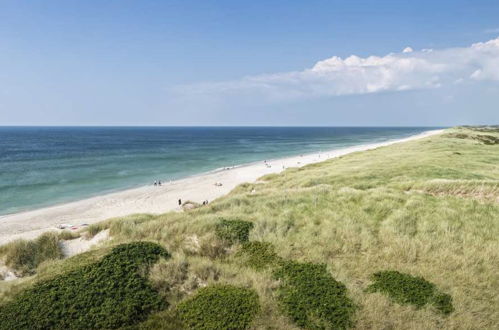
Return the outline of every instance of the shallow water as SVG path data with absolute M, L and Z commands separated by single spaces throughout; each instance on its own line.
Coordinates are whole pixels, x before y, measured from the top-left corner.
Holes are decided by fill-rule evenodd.
M 155 180 L 172 180 L 220 168 L 262 160 L 383 141 L 405 137 L 431 129 L 420 127 L 358 128 L 346 127 L 154 127 L 0 127 L 0 214 L 7 214 L 80 199 L 108 192 L 150 184 Z

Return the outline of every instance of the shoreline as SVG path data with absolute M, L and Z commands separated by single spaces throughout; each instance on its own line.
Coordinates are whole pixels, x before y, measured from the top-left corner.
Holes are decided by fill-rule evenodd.
M 193 175 L 185 178 L 165 183 L 161 186 L 149 185 L 105 194 L 76 201 L 0 216 L 0 246 L 16 239 L 31 239 L 47 231 L 56 230 L 56 226 L 63 223 L 67 223 L 75 225 L 96 223 L 111 218 L 126 216 L 131 214 L 140 213 L 160 214 L 170 211 L 179 211 L 178 199 L 185 201 L 189 200 L 201 203 L 205 200 L 211 201 L 228 193 L 238 185 L 247 182 L 253 182 L 264 175 L 280 172 L 289 167 L 299 167 L 338 157 L 355 152 L 369 150 L 393 144 L 415 140 L 441 133 L 444 130 L 429 130 L 409 137 L 330 150 L 277 159 L 271 159 L 267 161 L 271 168 L 261 161 L 233 166 Z M 221 182 L 223 186 L 215 186 L 215 182 Z

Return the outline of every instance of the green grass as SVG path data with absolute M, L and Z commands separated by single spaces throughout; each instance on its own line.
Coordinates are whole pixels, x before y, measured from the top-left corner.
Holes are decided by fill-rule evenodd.
M 197 290 L 221 283 L 252 289 L 258 294 L 260 307 L 251 324 L 253 328 L 297 329 L 297 323 L 282 306 L 280 295 L 282 281 L 271 274 L 279 262 L 266 268 L 268 254 L 255 241 L 271 243 L 278 258 L 302 264 L 326 265 L 327 278 L 345 286 L 347 296 L 357 308 L 351 316 L 353 329 L 493 329 L 499 322 L 498 273 L 499 255 L 499 144 L 487 144 L 472 136 L 483 135 L 499 137 L 499 132 L 491 128 L 455 128 L 437 136 L 348 155 L 305 167 L 288 169 L 280 174 L 269 175 L 254 183 L 241 184 L 226 196 L 211 202 L 208 206 L 181 213 L 173 212 L 157 216 L 138 215 L 103 222 L 100 228 L 109 228 L 111 239 L 103 248 L 125 242 L 147 240 L 157 242 L 173 255 L 171 259 L 157 263 L 151 270 L 150 285 L 170 306 L 168 310 L 152 313 L 142 325 L 147 329 L 174 323 L 176 306 L 196 295 Z M 416 309 L 412 304 L 395 304 L 388 294 L 367 293 L 373 274 L 388 269 L 422 278 L 434 285 L 442 295 L 435 295 L 432 302 Z M 49 279 L 93 262 L 105 253 L 97 249 L 87 255 L 41 263 L 34 277 L 11 282 L 0 281 L 0 303 L 17 299 L 20 291 L 32 288 L 37 279 Z M 230 243 L 218 237 L 216 231 L 221 219 L 234 219 L 251 223 L 254 227 Z M 450 302 L 454 311 L 448 314 L 436 312 L 434 306 L 449 306 Z M 461 134 L 473 137 L 459 138 L 448 134 Z M 317 319 L 312 312 L 311 322 Z
M 255 290 L 227 285 L 213 285 L 199 290 L 194 296 L 179 304 L 178 309 L 178 313 L 180 318 L 189 329 L 203 329 L 207 330 L 230 329 L 245 329 L 249 327 L 254 317 L 259 310 L 258 296 Z
M 60 328 L 77 329 L 117 328 L 138 322 L 146 318 L 149 313 L 165 308 L 166 304 L 145 278 L 141 275 L 147 267 L 157 261 L 159 257 L 169 257 L 168 253 L 157 244 L 145 242 L 120 245 L 114 248 L 111 253 L 98 262 L 82 267 L 49 280 L 36 283 L 30 288 L 20 292 L 13 300 L 0 307 L 0 329 L 34 329 Z
M 21 276 L 31 275 L 42 262 L 54 259 L 59 259 L 63 257 L 59 244 L 60 237 L 54 233 L 46 233 L 33 240 L 17 240 L 0 247 L 0 256 L 4 261 L 6 265 L 17 272 Z
M 374 283 L 369 286 L 367 292 L 379 292 L 387 294 L 393 300 L 401 304 L 411 304 L 419 308 L 429 304 L 433 304 L 437 310 L 445 314 L 451 313 L 454 309 L 452 305 L 452 299 L 449 295 L 439 292 L 433 283 L 427 281 L 421 277 L 416 277 L 396 271 L 382 271 L 371 275 Z

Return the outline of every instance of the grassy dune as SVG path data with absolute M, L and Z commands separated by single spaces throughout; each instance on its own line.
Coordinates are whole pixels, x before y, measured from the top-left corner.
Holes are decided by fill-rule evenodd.
M 331 326 L 323 305 L 313 309 L 313 301 L 303 308 L 312 308 L 304 315 L 293 313 L 294 306 L 282 298 L 287 291 L 295 294 L 305 278 L 295 288 L 283 287 L 283 282 L 295 283 L 300 276 L 281 274 L 287 268 L 305 272 L 339 288 L 320 300 L 326 303 L 340 297 L 352 305 L 343 316 L 352 318 L 341 323 L 357 329 L 373 328 L 378 329 L 492 329 L 499 323 L 499 130 L 456 128 L 437 136 L 353 154 L 297 169 L 289 169 L 278 175 L 270 175 L 253 184 L 245 184 L 207 206 L 182 213 L 170 213 L 158 216 L 139 215 L 106 221 L 91 229 L 94 233 L 108 227 L 112 239 L 99 249 L 65 260 L 43 261 L 36 270 L 37 275 L 12 282 L 0 282 L 0 304 L 10 305 L 24 289 L 101 259 L 114 245 L 137 241 L 157 242 L 173 256 L 169 259 L 162 259 L 152 267 L 148 275 L 150 282 L 168 304 L 169 308 L 152 315 L 137 328 L 178 328 L 183 324 L 176 307 L 182 305 L 183 315 L 190 315 L 185 306 L 203 287 L 218 284 L 248 289 L 258 295 L 259 304 L 250 324 L 251 328 L 295 329 L 299 325 L 326 329 Z M 405 274 L 377 291 L 368 289 L 373 283 L 373 273 L 396 271 L 381 274 Z M 219 229 L 228 221 L 237 220 L 236 235 L 228 240 L 226 230 Z M 442 298 L 453 306 L 442 313 L 431 301 Z M 243 256 L 243 251 L 256 251 L 256 256 Z M 245 247 L 246 241 L 267 243 Z M 411 290 L 400 289 L 395 285 L 412 285 Z M 420 297 L 406 297 L 407 291 Z M 229 293 L 214 292 L 222 298 Z M 244 235 L 244 227 L 249 231 L 249 238 Z M 244 221 L 250 222 L 253 226 L 244 226 Z

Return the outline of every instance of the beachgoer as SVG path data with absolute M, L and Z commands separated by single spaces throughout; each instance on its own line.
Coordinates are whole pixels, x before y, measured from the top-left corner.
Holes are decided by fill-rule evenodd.
M 155 187 L 157 185 L 157 181 L 155 179 L 154 184 Z
M 181 199 L 178 199 L 178 205 L 181 206 L 182 204 Z
M 161 181 L 158 181 L 158 185 L 161 186 Z

